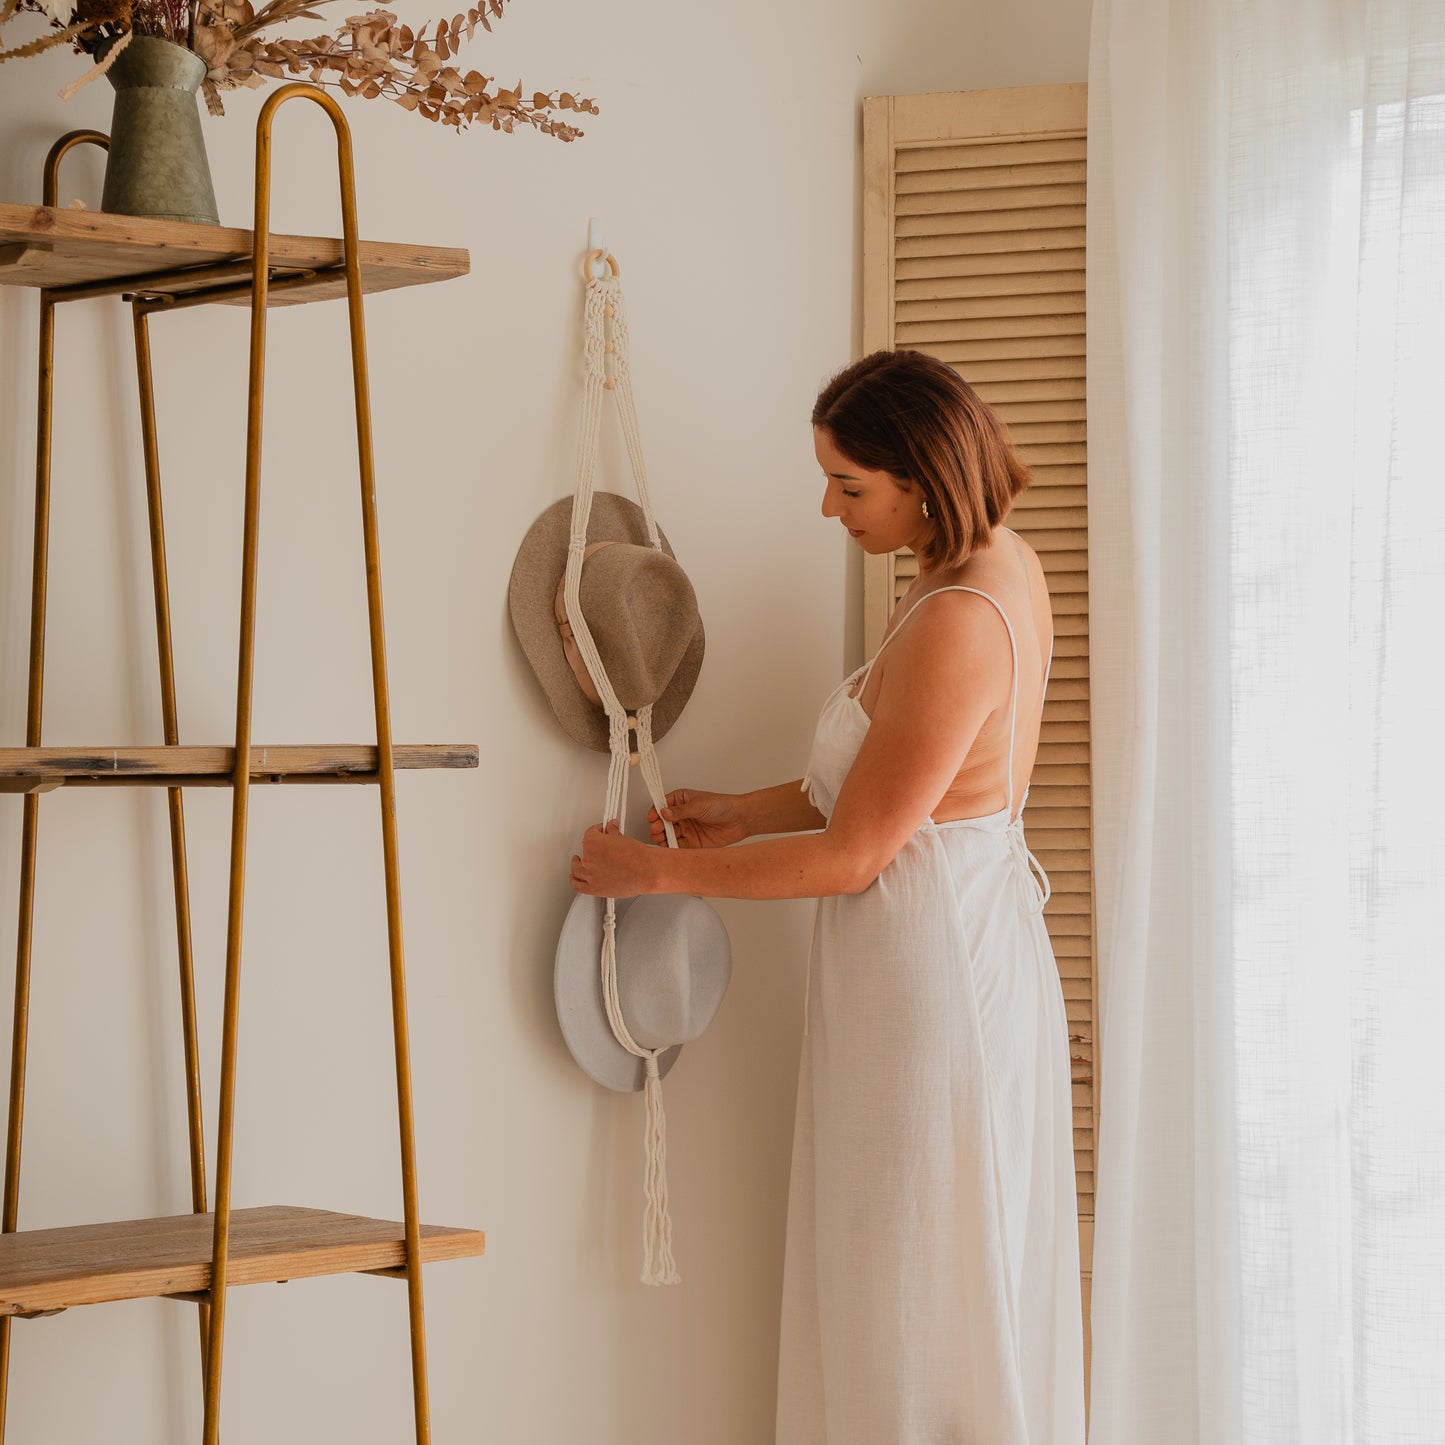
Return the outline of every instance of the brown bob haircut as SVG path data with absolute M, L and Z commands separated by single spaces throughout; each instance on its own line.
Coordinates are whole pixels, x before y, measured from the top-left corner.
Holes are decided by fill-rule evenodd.
M 952 367 L 920 351 L 875 351 L 834 376 L 819 394 L 811 418 L 813 425 L 827 430 L 837 448 L 854 464 L 866 470 L 887 472 L 903 486 L 916 486 L 934 521 L 932 533 L 917 550 L 929 570 L 957 566 L 1003 521 L 1016 497 L 1030 484 L 1030 473 L 1011 443 L 1004 424 Z

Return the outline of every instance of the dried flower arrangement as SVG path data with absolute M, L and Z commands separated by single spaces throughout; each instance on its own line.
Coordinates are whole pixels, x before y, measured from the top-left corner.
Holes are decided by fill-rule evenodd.
M 18 11 L 37 11 L 49 17 L 51 29 L 36 39 L 10 49 L 0 48 L 0 62 L 36 54 L 65 42 L 98 60 L 92 70 L 61 92 L 65 96 L 106 69 L 134 35 L 149 35 L 193 50 L 209 67 L 201 88 L 211 114 L 223 114 L 221 92 L 290 76 L 368 99 L 384 97 L 429 120 L 461 129 L 476 123 L 510 133 L 520 123 L 567 142 L 583 133 L 561 117 L 566 113 L 597 114 L 595 102 L 564 92 L 523 93 L 521 82 L 509 89 L 473 69 L 464 73 L 450 62 L 478 26 L 491 32 L 490 19 L 501 17 L 506 0 L 478 0 L 477 8 L 415 31 L 382 8 L 349 18 L 331 32 L 303 39 L 267 39 L 262 30 L 300 19 L 323 19 L 315 7 L 335 0 L 267 0 L 257 8 L 248 0 L 0 0 L 0 28 Z

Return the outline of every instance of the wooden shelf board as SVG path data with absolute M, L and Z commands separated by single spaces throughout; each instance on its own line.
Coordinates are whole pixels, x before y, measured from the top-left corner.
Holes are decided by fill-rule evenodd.
M 228 746 L 142 746 L 117 748 L 86 747 L 0 748 L 0 792 L 25 792 L 60 785 L 229 786 L 236 749 Z M 250 782 L 375 782 L 378 750 L 375 745 L 290 745 L 251 747 Z M 479 748 L 472 744 L 439 744 L 435 745 L 394 745 L 393 754 L 397 770 L 476 768 Z
M 30 1314 L 117 1300 L 189 1294 L 210 1288 L 214 1215 L 194 1214 L 171 1217 L 0 1234 L 0 1315 Z M 298 1207 L 272 1206 L 232 1211 L 228 1284 L 240 1285 L 346 1273 L 397 1269 L 405 1264 L 403 1224 L 397 1222 Z M 422 1225 L 422 1259 L 427 1262 L 480 1256 L 486 1240 L 481 1231 Z
M 212 268 L 234 263 L 238 279 L 248 279 L 253 241 L 250 230 L 114 215 L 109 213 L 0 203 L 0 283 L 52 289 L 115 283 L 114 289 L 161 295 L 183 295 L 219 283 Z M 359 244 L 363 289 L 369 293 L 451 279 L 469 272 L 469 254 L 465 249 L 364 241 Z M 301 289 L 274 292 L 273 305 L 291 305 L 345 295 L 341 238 L 271 234 L 269 263 L 273 272 L 336 271 Z M 192 267 L 211 272 L 189 278 L 173 274 Z M 228 299 L 221 304 L 249 305 L 248 295 Z M 165 278 L 152 288 L 145 284 L 146 277 Z

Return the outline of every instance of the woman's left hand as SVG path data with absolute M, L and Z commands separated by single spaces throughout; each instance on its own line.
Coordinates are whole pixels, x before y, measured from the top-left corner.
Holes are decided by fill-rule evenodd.
M 654 890 L 652 860 L 657 851 L 624 834 L 618 821 L 613 819 L 604 827 L 593 825 L 583 836 L 580 855 L 574 855 L 571 864 L 570 882 L 577 892 L 588 895 L 617 898 L 628 898 Z

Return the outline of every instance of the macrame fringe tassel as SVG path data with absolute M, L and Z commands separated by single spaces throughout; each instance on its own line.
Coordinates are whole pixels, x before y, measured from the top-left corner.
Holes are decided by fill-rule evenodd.
M 644 1234 L 644 1263 L 642 1282 L 649 1285 L 674 1285 L 681 1282 L 672 1253 L 672 1233 L 666 1172 L 666 1126 L 657 1053 L 650 1053 L 646 1059 L 646 1156 Z

